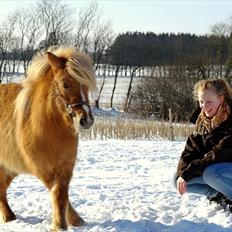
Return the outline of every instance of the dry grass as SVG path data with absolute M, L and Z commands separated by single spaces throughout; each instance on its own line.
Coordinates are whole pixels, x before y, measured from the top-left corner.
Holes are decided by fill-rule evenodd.
M 155 138 L 172 139 L 184 139 L 191 133 L 193 129 L 193 125 L 184 123 L 173 123 L 172 128 L 170 128 L 169 122 L 160 122 L 152 120 L 144 119 L 122 118 L 100 117 L 96 117 L 95 124 L 91 131 L 81 133 L 81 138 L 84 139 L 150 139 Z

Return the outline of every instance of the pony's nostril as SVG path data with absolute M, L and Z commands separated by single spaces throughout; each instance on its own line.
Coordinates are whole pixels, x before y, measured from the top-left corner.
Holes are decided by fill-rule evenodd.
M 87 121 L 86 118 L 81 118 L 80 121 L 80 125 L 83 126 L 85 125 Z
M 94 122 L 94 118 L 90 118 L 88 121 L 87 118 L 83 117 L 80 119 L 80 124 L 83 128 L 87 129 L 91 127 L 92 126 Z

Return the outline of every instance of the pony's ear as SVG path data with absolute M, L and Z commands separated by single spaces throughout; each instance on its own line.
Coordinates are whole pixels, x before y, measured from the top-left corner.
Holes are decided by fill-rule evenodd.
M 50 65 L 53 69 L 64 69 L 65 67 L 65 60 L 61 58 L 57 57 L 57 56 L 50 52 L 47 52 L 47 58 Z

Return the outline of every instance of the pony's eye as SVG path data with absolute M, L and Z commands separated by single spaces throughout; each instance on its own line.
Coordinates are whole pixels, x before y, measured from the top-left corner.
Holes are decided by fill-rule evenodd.
M 70 84 L 68 82 L 64 81 L 63 84 L 63 88 L 67 89 L 70 88 Z

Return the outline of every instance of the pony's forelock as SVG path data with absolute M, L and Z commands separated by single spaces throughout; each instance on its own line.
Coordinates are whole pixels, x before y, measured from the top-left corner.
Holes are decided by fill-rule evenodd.
M 92 67 L 91 69 L 91 64 L 88 60 L 87 58 L 81 57 L 71 57 L 67 60 L 66 64 L 66 68 L 68 73 L 75 79 L 82 84 L 87 86 L 94 90 L 95 88 L 96 90 L 96 79 Z

